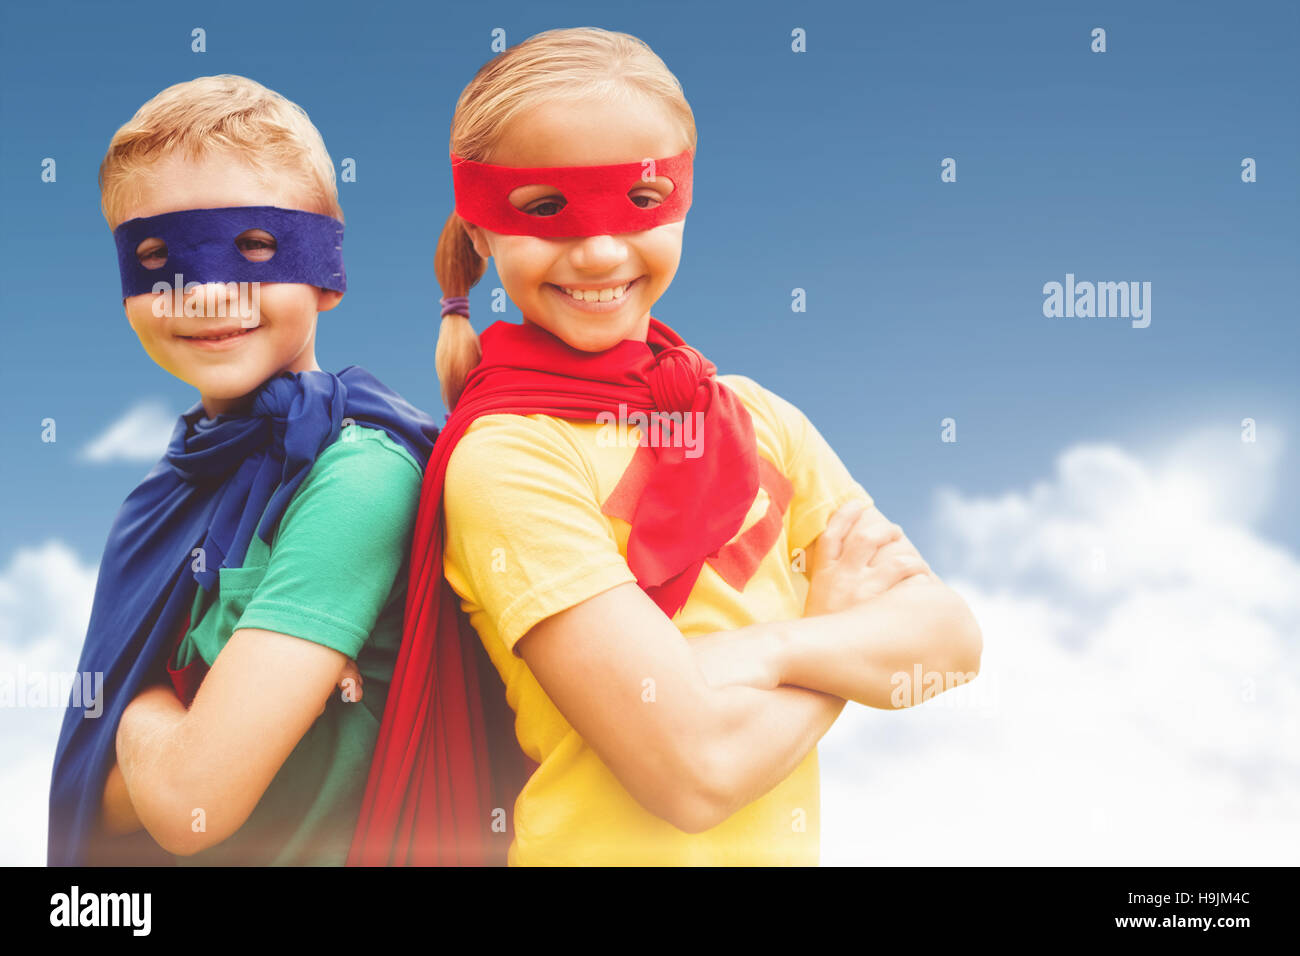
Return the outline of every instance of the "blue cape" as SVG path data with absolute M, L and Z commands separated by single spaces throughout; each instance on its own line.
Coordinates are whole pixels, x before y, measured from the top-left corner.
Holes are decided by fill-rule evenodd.
M 207 419 L 199 402 L 178 419 L 165 456 L 125 500 L 114 522 L 101 561 L 88 630 L 77 674 L 102 673 L 102 701 L 94 701 L 99 717 L 89 716 L 92 704 L 79 698 L 76 687 L 65 713 L 53 767 L 49 808 L 48 865 L 88 865 L 95 838 L 107 775 L 116 761 L 115 736 L 124 707 L 150 682 L 166 675 L 163 666 L 199 587 L 214 589 L 220 567 L 240 567 L 254 531 L 269 544 L 282 515 L 321 451 L 337 439 L 345 420 L 382 429 L 425 467 L 439 429 L 431 419 L 358 366 L 349 366 L 336 375 L 325 371 L 283 372 L 260 386 L 248 411 Z M 205 569 L 196 571 L 193 550 L 202 547 Z

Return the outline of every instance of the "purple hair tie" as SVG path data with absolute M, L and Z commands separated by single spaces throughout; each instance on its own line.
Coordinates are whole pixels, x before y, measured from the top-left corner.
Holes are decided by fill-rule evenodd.
M 440 303 L 442 307 L 441 317 L 445 317 L 450 314 L 459 314 L 468 318 L 469 310 L 469 300 L 467 296 L 452 296 L 440 298 Z

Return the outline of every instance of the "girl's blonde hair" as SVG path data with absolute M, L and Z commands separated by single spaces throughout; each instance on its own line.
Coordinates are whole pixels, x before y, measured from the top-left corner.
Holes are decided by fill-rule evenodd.
M 102 211 L 112 229 L 119 225 L 136 197 L 140 184 L 148 179 L 151 167 L 164 157 L 180 150 L 187 158 L 197 158 L 212 151 L 227 150 L 263 174 L 272 170 L 288 172 L 298 180 L 308 201 L 305 210 L 344 219 L 338 200 L 334 166 L 319 132 L 301 107 L 253 80 L 238 75 L 219 75 L 196 78 L 167 87 L 147 102 L 114 135 L 99 170 Z
M 463 91 L 457 103 L 451 127 L 450 151 L 470 161 L 487 162 L 512 119 L 547 102 L 597 99 L 616 103 L 636 95 L 662 103 L 682 128 L 693 155 L 697 140 L 694 118 L 677 78 L 644 42 L 629 34 L 590 27 L 548 30 L 507 49 L 483 66 Z M 469 374 L 482 358 L 479 340 L 466 315 L 450 314 L 441 320 L 435 360 L 444 405 L 454 408 Z M 435 255 L 436 278 L 445 297 L 465 296 L 486 271 L 486 260 L 479 256 L 460 218 L 453 209 L 441 233 Z

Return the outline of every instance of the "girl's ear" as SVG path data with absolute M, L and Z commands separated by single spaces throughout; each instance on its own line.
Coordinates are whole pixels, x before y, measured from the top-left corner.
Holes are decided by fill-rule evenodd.
M 491 258 L 492 253 L 481 228 L 478 226 L 464 221 L 463 224 L 477 254 L 483 259 L 487 259 Z

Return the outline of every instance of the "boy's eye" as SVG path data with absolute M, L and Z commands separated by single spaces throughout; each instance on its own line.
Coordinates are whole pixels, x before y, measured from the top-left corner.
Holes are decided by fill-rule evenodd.
M 263 262 L 269 260 L 274 256 L 277 249 L 277 244 L 275 238 L 263 230 L 257 229 L 250 229 L 240 234 L 235 240 L 235 245 L 245 259 L 254 262 Z
M 653 208 L 662 202 L 660 195 L 652 190 L 643 190 L 638 194 L 628 196 L 634 204 L 643 209 Z
M 140 243 L 136 252 L 138 260 L 147 269 L 158 269 L 165 265 L 168 255 L 167 245 L 159 238 L 148 238 Z

